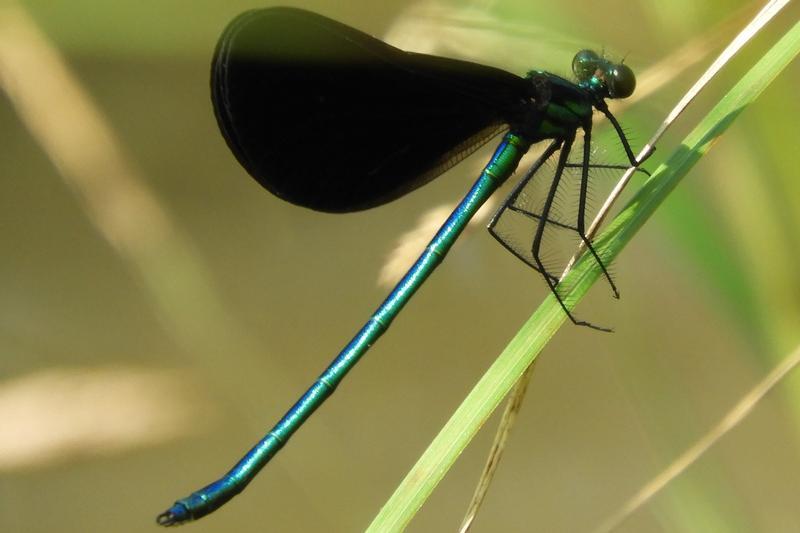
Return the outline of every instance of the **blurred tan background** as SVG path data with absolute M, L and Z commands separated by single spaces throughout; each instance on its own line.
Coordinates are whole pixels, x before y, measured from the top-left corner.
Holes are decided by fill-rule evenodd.
M 0 308 L 0 532 L 155 531 L 155 514 L 227 470 L 305 390 L 387 293 L 378 277 L 401 238 L 419 223 L 421 213 L 450 204 L 464 193 L 488 155 L 485 149 L 435 182 L 383 208 L 342 216 L 316 213 L 280 202 L 250 179 L 228 151 L 213 119 L 208 90 L 210 56 L 223 27 L 240 11 L 269 4 L 242 0 L 164 0 L 135 2 L 0 0 L 0 239 L 3 249 Z M 611 336 L 566 325 L 543 353 L 503 462 L 474 531 L 589 531 L 699 436 L 800 341 L 800 185 L 797 162 L 800 70 L 793 64 L 730 129 L 614 264 L 621 302 L 599 285 L 579 308 L 579 316 L 616 329 Z M 478 228 L 465 234 L 444 263 L 333 397 L 239 498 L 190 528 L 194 531 L 362 531 L 459 402 L 546 293 L 540 279 Z M 451 1 L 432 2 L 283 2 L 323 13 L 408 49 L 470 59 L 518 72 L 539 68 L 566 75 L 573 53 L 584 46 L 620 53 L 639 75 L 640 86 L 632 100 L 614 109 L 638 149 L 701 71 L 759 8 L 758 4 L 716 0 L 707 2 Z M 800 380 L 793 375 L 762 402 L 748 419 L 618 530 L 634 532 L 787 532 L 800 530 L 797 490 L 800 477 Z M 411 525 L 410 531 L 455 531 L 466 508 L 494 431 L 494 419 L 464 454 Z M 748 67 L 799 17 L 792 5 L 732 63 L 670 132 L 647 167 L 653 169 Z

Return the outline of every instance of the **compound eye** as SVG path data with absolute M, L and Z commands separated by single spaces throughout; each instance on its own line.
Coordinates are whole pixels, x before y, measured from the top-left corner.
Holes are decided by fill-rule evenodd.
M 635 76 L 632 70 L 627 66 L 623 64 L 614 65 L 614 66 L 606 72 L 605 77 L 608 93 L 610 98 L 628 98 L 634 91 L 636 84 Z
M 594 51 L 586 49 L 578 52 L 575 56 L 572 63 L 572 70 L 577 79 L 582 82 L 590 79 L 596 72 L 602 60 L 600 56 Z

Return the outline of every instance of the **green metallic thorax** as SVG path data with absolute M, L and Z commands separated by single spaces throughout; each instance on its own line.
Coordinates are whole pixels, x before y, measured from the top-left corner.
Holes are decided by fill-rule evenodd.
M 526 131 L 527 136 L 533 143 L 544 139 L 565 138 L 578 129 L 590 124 L 593 111 L 593 103 L 585 91 L 566 79 L 546 72 L 533 71 L 528 73 L 527 78 L 531 80 L 534 88 L 534 99 L 541 103 L 539 108 L 540 118 L 531 130 Z M 538 91 L 539 86 L 546 87 L 546 91 Z

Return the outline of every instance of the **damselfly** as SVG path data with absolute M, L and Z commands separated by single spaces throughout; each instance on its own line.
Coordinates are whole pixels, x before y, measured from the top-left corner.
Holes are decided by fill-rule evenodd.
M 207 515 L 239 493 L 324 401 L 383 332 L 442 259 L 478 208 L 514 171 L 532 143 L 550 141 L 542 155 L 521 180 L 490 223 L 490 230 L 507 248 L 539 272 L 574 324 L 597 327 L 574 317 L 558 291 L 559 273 L 548 269 L 540 254 L 546 228 L 551 226 L 573 232 L 602 269 L 615 294 L 616 288 L 586 233 L 585 209 L 590 172 L 590 157 L 593 110 L 599 110 L 612 124 L 633 167 L 638 164 L 619 124 L 608 108 L 605 99 L 630 97 L 635 87 L 635 76 L 626 65 L 610 61 L 590 50 L 579 51 L 571 64 L 576 82 L 542 71 L 531 71 L 524 77 L 469 62 L 401 51 L 357 30 L 314 13 L 290 8 L 272 8 L 246 12 L 231 22 L 220 39 L 212 64 L 211 91 L 216 116 L 226 142 L 244 168 L 265 188 L 286 201 L 320 211 L 343 213 L 366 209 L 387 203 L 423 186 L 503 131 L 503 139 L 477 181 L 379 308 L 318 379 L 276 425 L 221 479 L 177 502 L 157 518 L 160 525 L 174 525 Z M 554 204 L 563 175 L 571 169 L 579 171 L 578 208 L 575 221 L 556 220 Z M 524 248 L 497 231 L 497 223 L 507 213 L 517 213 L 536 222 L 532 237 Z M 555 157 L 556 162 L 543 201 L 535 210 L 524 207 L 523 191 L 544 164 Z M 569 162 L 579 129 L 584 133 L 579 163 Z

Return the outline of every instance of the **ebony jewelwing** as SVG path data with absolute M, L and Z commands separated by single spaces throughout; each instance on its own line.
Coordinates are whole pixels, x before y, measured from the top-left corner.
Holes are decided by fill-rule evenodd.
M 574 324 L 596 327 L 573 316 L 557 291 L 558 278 L 546 268 L 539 254 L 546 226 L 555 225 L 576 233 L 599 265 L 617 295 L 612 281 L 584 230 L 593 109 L 603 112 L 615 129 L 631 165 L 639 165 L 621 128 L 604 99 L 629 97 L 635 88 L 635 77 L 628 66 L 612 62 L 589 50 L 579 51 L 571 64 L 577 83 L 546 72 L 532 70 L 524 78 L 499 69 L 463 61 L 402 51 L 348 26 L 304 10 L 282 7 L 244 12 L 230 23 L 219 40 L 213 59 L 211 77 L 212 103 L 221 132 L 240 164 L 266 189 L 288 202 L 320 211 L 342 213 L 367 209 L 390 202 L 426 184 L 501 132 L 506 134 L 474 185 L 375 313 L 310 388 L 283 417 L 225 476 L 174 504 L 157 518 L 159 525 L 175 525 L 210 514 L 242 490 L 330 394 L 375 341 L 387 330 L 392 320 L 440 262 L 477 209 L 511 175 L 531 145 L 547 139 L 551 143 L 511 193 L 489 225 L 490 232 L 513 253 L 540 273 Z M 550 215 L 562 175 L 574 166 L 580 169 L 579 208 L 574 225 L 556 221 Z M 558 152 L 557 163 L 540 213 L 526 212 L 516 200 L 540 167 Z M 521 212 L 538 223 L 527 254 L 494 230 L 497 222 L 506 211 Z M 569 163 L 569 156 L 579 128 L 584 134 L 581 164 Z

